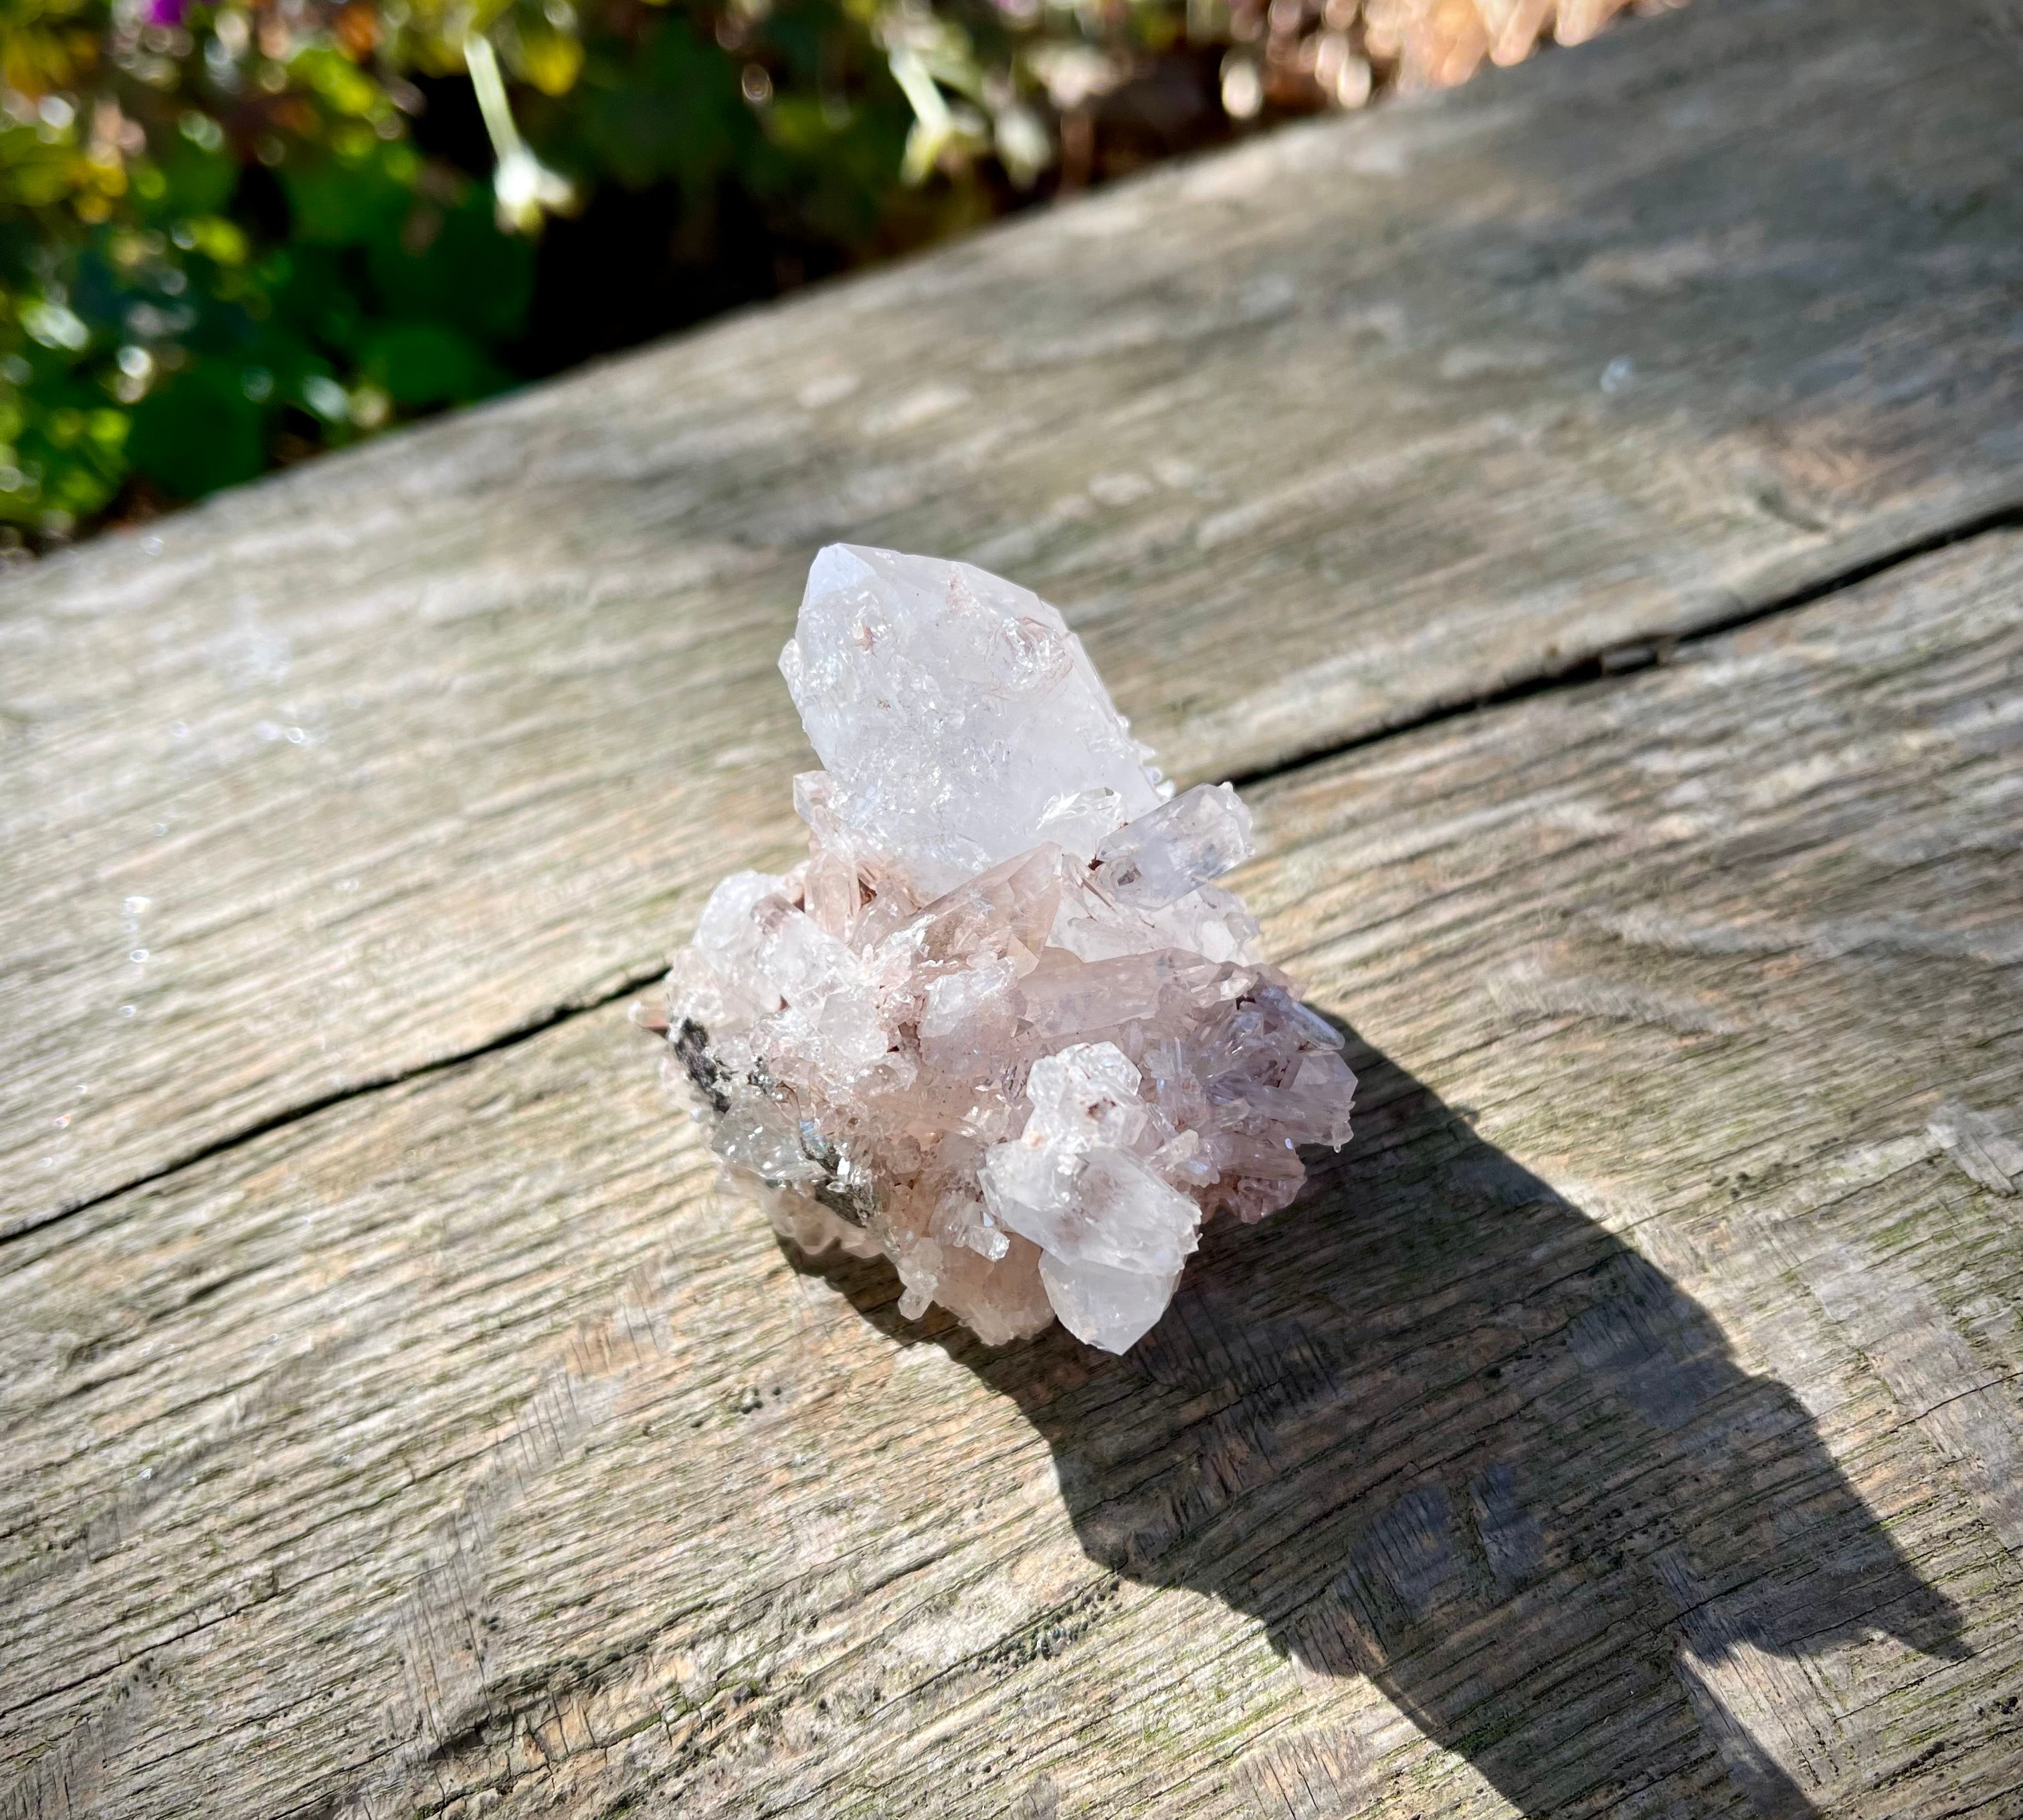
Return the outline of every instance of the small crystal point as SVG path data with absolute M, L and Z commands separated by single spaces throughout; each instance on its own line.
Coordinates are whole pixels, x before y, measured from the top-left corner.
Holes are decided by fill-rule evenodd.
M 810 857 L 785 875 L 738 872 L 720 884 L 671 974 L 668 1029 L 679 1073 L 725 1166 L 760 1182 L 774 1226 L 806 1248 L 886 1255 L 898 1269 L 909 1319 L 938 1303 L 992 1344 L 1038 1332 L 1055 1317 L 1090 1344 L 1121 1353 L 1158 1321 L 1206 1218 L 1224 1211 L 1253 1221 L 1288 1205 L 1304 1179 L 1300 1146 L 1346 1142 L 1355 1083 L 1337 1036 L 1254 952 L 1258 926 L 1216 880 L 1249 855 L 1250 816 L 1231 785 L 1202 785 L 1172 799 L 1059 612 L 1027 590 L 964 564 L 836 545 L 819 554 L 781 668 L 824 769 L 795 779 L 794 806 L 809 828 Z
M 1230 784 L 1198 786 L 1103 838 L 1096 847 L 1094 874 L 1099 883 L 1119 902 L 1153 909 L 1174 902 L 1245 861 L 1252 853 L 1250 813 Z

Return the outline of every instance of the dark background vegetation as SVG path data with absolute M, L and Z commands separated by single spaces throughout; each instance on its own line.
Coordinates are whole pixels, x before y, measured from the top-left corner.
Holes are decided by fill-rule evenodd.
M 0 560 L 152 512 L 412 418 L 869 261 L 1292 114 L 1359 106 L 1386 88 L 1438 86 L 1595 31 L 1630 0 L 0 0 Z

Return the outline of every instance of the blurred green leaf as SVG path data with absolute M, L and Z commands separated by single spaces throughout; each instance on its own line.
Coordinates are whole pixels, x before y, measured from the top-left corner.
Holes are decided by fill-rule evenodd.
M 501 388 L 507 377 L 486 358 L 480 346 L 464 335 L 437 323 L 397 324 L 376 332 L 366 345 L 363 364 L 365 373 L 388 394 L 396 405 L 406 408 L 473 401 Z
M 157 168 L 163 186 L 152 200 L 155 212 L 198 217 L 217 215 L 227 208 L 240 181 L 240 166 L 226 151 L 206 149 L 180 136 L 166 148 Z
M 488 197 L 478 186 L 469 185 L 455 206 L 415 203 L 392 232 L 376 235 L 368 248 L 368 268 L 375 293 L 388 312 L 405 319 L 432 320 L 453 326 L 492 345 L 509 340 L 521 327 L 532 294 L 535 249 L 527 239 L 499 232 Z
M 126 452 L 135 467 L 171 495 L 190 499 L 258 476 L 267 465 L 267 406 L 247 397 L 240 373 L 221 362 L 203 362 L 181 374 L 134 408 Z
M 346 162 L 324 155 L 311 154 L 282 170 L 282 181 L 291 211 L 291 238 L 309 244 L 335 247 L 360 246 L 397 238 L 414 200 L 411 188 L 400 182 L 379 161 Z

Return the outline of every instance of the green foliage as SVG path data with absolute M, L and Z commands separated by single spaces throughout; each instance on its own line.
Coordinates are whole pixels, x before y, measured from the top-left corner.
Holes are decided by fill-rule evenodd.
M 674 196 L 679 215 L 665 257 L 701 269 L 736 232 L 808 253 L 825 270 L 913 245 L 1005 206 L 1059 156 L 1073 166 L 1071 125 L 1137 68 L 1196 38 L 1268 39 L 1260 0 L 0 0 L 0 539 L 60 539 L 137 496 L 185 500 L 428 410 L 475 400 L 554 363 L 529 339 L 543 222 L 609 192 Z M 1270 27 L 1320 20 L 1359 0 L 1271 0 Z M 441 133 L 429 95 L 482 112 L 484 137 Z M 1294 35 L 1279 61 L 1297 86 L 1315 66 Z
M 62 535 L 108 507 L 133 476 L 167 498 L 192 498 L 313 449 L 336 446 L 406 411 L 479 398 L 509 382 L 504 351 L 522 328 L 532 284 L 532 247 L 498 227 L 486 185 L 418 153 L 385 83 L 342 52 L 336 35 L 276 43 L 269 16 L 226 10 L 141 16 L 85 0 L 57 14 L 22 0 L 0 0 L 9 14 L 0 141 L 0 520 L 45 536 Z

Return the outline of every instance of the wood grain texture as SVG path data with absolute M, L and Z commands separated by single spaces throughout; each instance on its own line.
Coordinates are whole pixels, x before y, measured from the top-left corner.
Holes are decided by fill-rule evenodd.
M 1707 1 L 1590 47 L 1361 119 L 1297 129 L 268 484 L 49 563 L 0 589 L 7 1091 L 0 1109 L 0 1222 L 18 1229 L 285 1116 L 596 1003 L 656 969 L 721 871 L 777 857 L 793 835 L 782 783 L 800 740 L 772 669 L 812 549 L 839 535 L 975 558 L 1040 587 L 1066 608 L 1139 725 L 1185 778 L 1260 769 L 1617 648 L 1707 624 L 2023 499 L 2023 378 L 2014 302 L 2023 278 L 2023 79 L 1963 0 Z
M 1167 1320 L 1122 1361 L 1053 1336 L 993 1354 L 956 1331 L 900 1322 L 883 1273 L 789 1260 L 748 1204 L 720 1193 L 617 1007 L 273 1132 L 0 1248 L 0 1431 L 5 1449 L 0 1815 L 289 1815 L 1297 1816 L 2006 1817 L 2023 1782 L 2023 536 L 1993 533 L 1633 676 L 1565 689 L 1392 739 L 1259 787 L 1262 854 L 1241 881 L 1315 1003 L 1351 1023 L 1363 1087 L 1356 1139 L 1291 1213 L 1260 1229 L 1214 1228 Z

